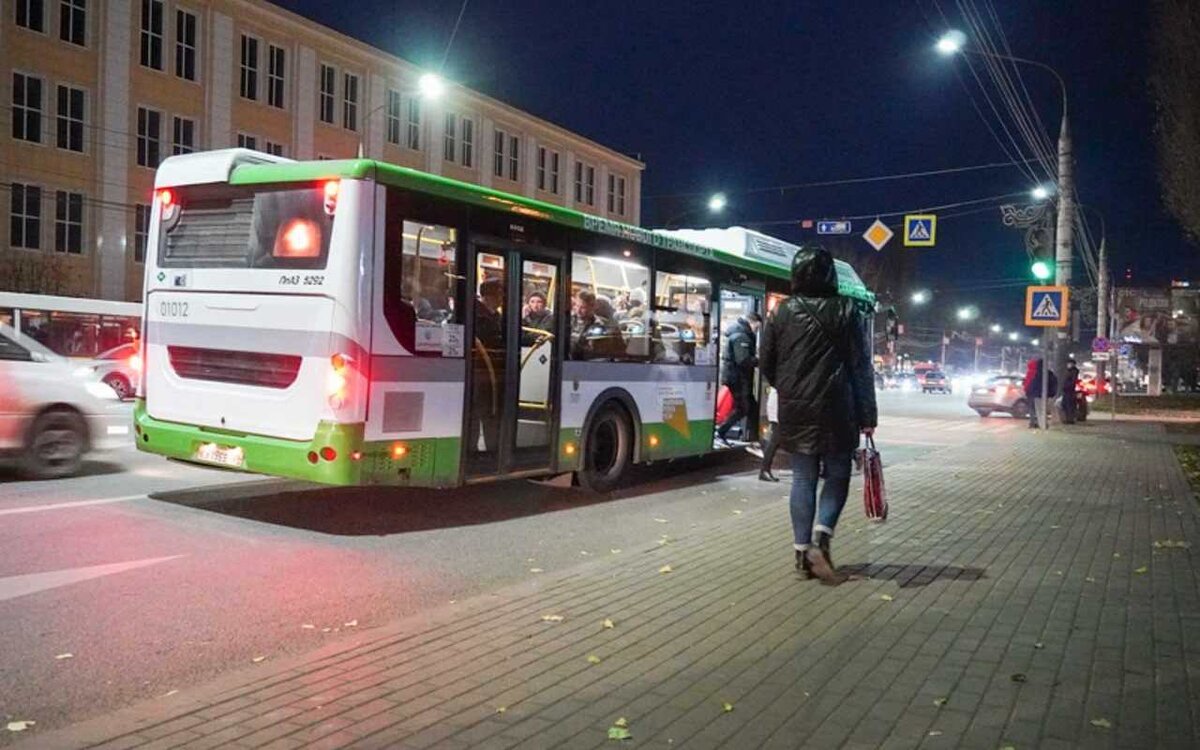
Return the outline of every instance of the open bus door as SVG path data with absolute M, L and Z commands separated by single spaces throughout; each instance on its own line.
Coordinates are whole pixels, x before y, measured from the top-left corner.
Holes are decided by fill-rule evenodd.
M 729 355 L 729 350 L 726 332 L 738 319 L 753 313 L 757 313 L 765 318 L 764 289 L 746 286 L 723 286 L 720 292 L 718 315 L 718 327 L 720 337 L 718 378 L 724 372 L 726 359 Z M 756 366 L 753 377 L 752 393 L 754 400 L 750 414 L 733 426 L 727 436 L 730 440 L 746 443 L 758 440 L 760 424 L 760 412 L 763 402 L 764 383 Z M 715 430 L 720 427 L 721 421 L 714 416 L 714 444 L 722 447 L 716 439 Z M 722 385 L 717 401 L 721 402 Z

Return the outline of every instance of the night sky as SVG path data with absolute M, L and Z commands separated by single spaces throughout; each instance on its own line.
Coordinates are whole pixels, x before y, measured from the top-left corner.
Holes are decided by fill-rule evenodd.
M 702 203 L 706 194 L 722 189 L 731 199 L 724 225 L 893 213 L 1029 190 L 1031 180 L 1014 167 L 873 184 L 743 194 L 755 188 L 1006 162 L 1007 158 L 976 112 L 964 82 L 998 128 L 964 62 L 939 57 L 931 47 L 946 26 L 943 11 L 958 26 L 954 0 L 839 0 L 741 3 L 670 0 L 522 2 L 471 1 L 449 54 L 445 76 L 645 161 L 643 223 L 649 226 Z M 1162 207 L 1156 175 L 1152 109 L 1147 90 L 1149 17 L 1141 0 L 992 0 L 1014 54 L 1048 63 L 1066 78 L 1075 140 L 1078 199 L 1105 214 L 1113 269 L 1118 279 L 1131 264 L 1135 283 L 1162 283 L 1173 277 L 1200 277 L 1200 257 Z M 1028 277 L 1022 235 L 1001 225 L 995 208 L 942 221 L 936 249 L 905 249 L 894 239 L 884 253 L 917 253 L 916 284 L 934 289 L 945 306 L 976 302 L 987 318 L 1016 324 L 1023 292 L 1012 287 L 982 289 Z M 333 5 L 311 1 L 279 4 L 423 66 L 437 70 L 459 9 L 458 0 L 368 1 Z M 1022 67 L 1022 77 L 1053 140 L 1057 135 L 1060 107 L 1056 83 L 1048 73 Z M 796 224 L 766 224 L 760 229 L 793 241 L 813 237 Z M 855 221 L 856 236 L 869 221 Z

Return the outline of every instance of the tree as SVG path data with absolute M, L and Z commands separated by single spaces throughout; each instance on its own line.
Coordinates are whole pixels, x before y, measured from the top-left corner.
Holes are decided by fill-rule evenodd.
M 1200 243 L 1200 83 L 1200 4 L 1192 0 L 1156 0 L 1153 27 L 1153 58 L 1150 84 L 1156 110 L 1156 137 L 1158 148 L 1158 172 L 1165 205 L 1192 241 Z
M 67 293 L 68 270 L 61 255 L 21 251 L 11 251 L 5 254 L 0 254 L 0 290 L 16 292 L 58 295 Z

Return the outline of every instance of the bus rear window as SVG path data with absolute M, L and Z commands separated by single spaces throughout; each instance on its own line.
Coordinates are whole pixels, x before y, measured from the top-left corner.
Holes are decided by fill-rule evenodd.
M 178 207 L 163 216 L 159 263 L 163 267 L 220 268 L 275 268 L 320 269 L 326 266 L 335 203 L 328 202 L 324 183 L 301 185 L 263 186 L 200 185 L 181 188 L 175 192 Z

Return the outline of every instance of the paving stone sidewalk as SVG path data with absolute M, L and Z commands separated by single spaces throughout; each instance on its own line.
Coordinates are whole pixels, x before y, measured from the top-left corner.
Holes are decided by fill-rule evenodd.
M 857 480 L 834 549 L 836 561 L 865 577 L 833 589 L 795 578 L 783 486 L 761 484 L 748 477 L 695 489 L 728 495 L 729 520 L 700 529 L 664 523 L 665 543 L 621 552 L 570 571 L 379 628 L 300 659 L 259 664 L 210 684 L 62 730 L 31 736 L 19 747 L 266 748 L 654 747 L 885 748 L 1200 748 L 1200 538 L 1197 508 L 1160 426 L 1130 423 L 1085 425 L 1041 435 L 1013 425 L 888 470 L 893 517 L 883 526 L 864 522 Z M 608 730 L 623 716 L 632 740 L 609 740 Z

